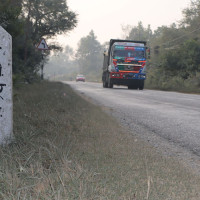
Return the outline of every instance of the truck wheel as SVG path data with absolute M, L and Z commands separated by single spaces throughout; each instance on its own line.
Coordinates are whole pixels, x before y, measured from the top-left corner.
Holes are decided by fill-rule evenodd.
M 108 73 L 104 72 L 103 72 L 102 76 L 103 88 L 107 88 L 108 87 L 108 83 L 106 81 L 106 74 Z
M 108 84 L 104 79 L 103 84 L 103 88 L 108 88 Z
M 140 80 L 139 85 L 139 90 L 143 90 L 144 88 L 144 80 Z
M 110 78 L 109 76 L 108 79 L 108 88 L 113 88 L 113 84 L 111 79 Z
M 113 84 L 111 83 L 109 83 L 108 86 L 108 88 L 113 88 Z

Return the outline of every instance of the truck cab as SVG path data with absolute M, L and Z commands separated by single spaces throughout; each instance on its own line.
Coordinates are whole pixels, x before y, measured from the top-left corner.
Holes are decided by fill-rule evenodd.
M 103 83 L 103 87 L 113 88 L 113 85 L 123 85 L 128 86 L 129 89 L 138 89 L 143 90 L 144 86 L 144 82 L 146 78 L 146 49 L 147 49 L 145 41 L 141 41 L 119 40 L 112 40 L 114 39 L 110 40 L 110 45 L 108 51 L 104 52 L 104 59 L 102 79 Z

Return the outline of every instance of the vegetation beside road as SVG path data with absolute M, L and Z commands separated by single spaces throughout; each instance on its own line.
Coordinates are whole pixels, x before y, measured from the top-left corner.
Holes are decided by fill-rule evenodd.
M 49 41 L 60 34 L 68 33 L 76 27 L 78 22 L 78 13 L 72 11 L 65 0 L 50 1 L 48 0 L 39 1 L 35 0 L 31 1 L 25 0 L 3 0 L 0 5 L 0 25 L 12 36 L 13 46 L 13 73 L 14 85 L 17 81 L 30 83 L 42 78 L 45 73 L 46 78 L 53 80 L 74 80 L 76 75 L 79 73 L 86 75 L 86 80 L 96 82 L 101 80 L 103 60 L 103 52 L 107 47 L 109 41 L 105 41 L 102 45 L 98 40 L 95 31 L 91 30 L 88 35 L 80 38 L 77 49 L 73 49 L 68 45 L 63 48 L 58 44 Z M 190 4 L 182 11 L 183 15 L 182 19 L 178 22 L 173 23 L 169 26 L 163 25 L 152 30 L 150 23 L 146 28 L 142 23 L 126 25 L 122 26 L 123 35 L 120 39 L 127 39 L 140 41 L 143 40 L 147 42 L 151 50 L 151 58 L 147 66 L 148 76 L 146 83 L 146 88 L 187 92 L 200 92 L 200 31 L 199 27 L 200 13 L 200 0 L 191 0 Z M 46 51 L 42 53 L 35 48 L 41 40 L 42 36 L 46 39 L 49 47 L 52 51 Z
M 138 24 L 122 25 L 123 35 L 120 39 L 126 39 L 140 41 L 146 41 L 151 51 L 151 57 L 148 61 L 147 70 L 147 78 L 145 88 L 185 92 L 200 93 L 200 31 L 199 27 L 200 15 L 200 0 L 191 0 L 190 4 L 182 11 L 183 15 L 182 19 L 178 22 L 174 22 L 169 26 L 163 25 L 155 29 L 157 30 L 152 30 L 150 23 L 146 28 L 141 21 Z M 86 80 L 93 81 L 101 81 L 103 61 L 103 50 L 107 49 L 108 41 L 100 45 L 100 44 L 92 30 L 86 37 L 81 38 L 78 45 L 77 54 L 74 58 L 74 65 L 77 64 L 77 68 L 86 76 Z M 60 72 L 60 76 L 57 76 L 57 80 L 70 80 L 71 76 L 74 80 L 74 75 L 69 73 L 70 70 L 65 67 L 67 76 Z M 56 61 L 55 63 L 54 72 L 60 68 L 61 64 L 58 65 Z M 51 57 L 49 62 L 54 63 L 55 58 Z M 59 63 L 63 63 L 63 59 L 60 59 Z M 63 66 L 70 66 L 64 63 Z M 46 68 L 48 73 L 49 68 Z
M 61 83 L 56 83 L 44 82 L 31 85 L 26 85 L 14 90 L 14 128 L 15 142 L 6 147 L 0 147 L 0 199 L 75 199 L 90 200 L 99 199 L 122 200 L 135 199 L 139 200 L 144 199 L 158 200 L 170 199 L 191 200 L 200 199 L 200 177 L 187 170 L 179 163 L 173 159 L 165 158 L 157 154 L 155 150 L 148 144 L 144 142 L 122 129 L 115 120 L 106 114 L 99 108 L 89 103 L 73 92 L 70 87 Z
M 39 78 L 37 73 L 41 72 L 41 78 L 43 78 L 43 69 L 44 65 L 47 61 L 51 51 L 38 51 L 36 47 L 38 46 L 42 38 L 48 39 L 52 39 L 56 36 L 60 34 L 66 33 L 72 30 L 76 27 L 77 23 L 77 14 L 70 9 L 67 2 L 64 0 L 44 0 L 40 1 L 36 0 L 0 0 L 0 24 L 12 37 L 13 50 L 12 53 L 12 64 L 14 81 L 18 81 L 33 82 L 34 80 Z M 57 51 L 62 49 L 60 45 L 55 42 L 47 41 L 49 50 Z

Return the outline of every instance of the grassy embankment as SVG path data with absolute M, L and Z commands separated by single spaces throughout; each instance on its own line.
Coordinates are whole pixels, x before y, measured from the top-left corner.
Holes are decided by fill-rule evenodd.
M 0 148 L 0 199 L 35 199 L 49 199 L 72 200 L 76 199 L 87 200 L 101 199 L 118 200 L 141 200 L 146 199 L 157 200 L 174 199 L 187 200 L 200 199 L 200 178 L 185 169 L 175 160 L 164 158 L 156 153 L 152 147 L 127 133 L 118 125 L 116 121 L 103 112 L 97 107 L 85 101 L 78 96 L 66 85 L 59 83 L 49 83 L 45 82 L 41 84 L 27 85 L 14 91 L 14 132 L 16 141 L 5 148 Z

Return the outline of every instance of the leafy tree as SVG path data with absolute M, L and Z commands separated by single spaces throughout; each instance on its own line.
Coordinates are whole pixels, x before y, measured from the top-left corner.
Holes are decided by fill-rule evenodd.
M 191 5 L 187 8 L 183 10 L 183 17 L 182 21 L 178 24 L 174 23 L 169 26 L 163 26 L 159 27 L 152 33 L 150 26 L 146 29 L 140 22 L 130 30 L 130 29 L 130 26 L 127 26 L 127 31 L 129 28 L 129 33 L 126 39 L 137 40 L 146 40 L 150 46 L 152 51 L 151 55 L 151 59 L 148 66 L 148 77 L 146 82 L 146 86 L 150 85 L 155 88 L 170 89 L 177 89 L 175 88 L 183 89 L 183 87 L 187 87 L 194 88 L 194 84 L 197 90 L 200 85 L 200 30 L 199 26 L 200 16 L 200 0 L 191 0 Z
M 78 49 L 76 55 L 76 59 L 79 66 L 80 73 L 82 73 L 88 76 L 92 79 L 99 79 L 101 72 L 103 60 L 103 53 L 102 55 L 103 49 L 101 45 L 97 39 L 95 35 L 93 30 L 92 29 L 88 36 L 81 38 L 81 40 L 79 42 Z
M 45 36 L 49 38 L 56 35 L 56 34 L 60 34 L 73 29 L 76 26 L 77 22 L 76 15 L 74 12 L 70 11 L 67 5 L 65 0 L 30 0 L 23 0 L 23 11 L 22 15 L 26 20 L 27 21 L 26 28 L 26 33 L 28 33 L 30 37 L 34 42 L 38 42 L 39 39 Z
M 26 81 L 30 82 L 32 78 L 34 78 L 39 70 L 47 59 L 48 53 L 43 56 L 40 52 L 36 50 L 35 45 L 39 42 L 42 37 L 48 38 L 52 38 L 58 34 L 64 33 L 71 30 L 76 26 L 77 22 L 76 15 L 74 12 L 70 11 L 65 0 L 23 0 L 0 0 L 0 24 L 12 35 L 13 39 L 13 46 L 15 47 L 13 51 L 13 72 L 16 74 L 20 74 Z M 60 49 L 60 47 L 56 45 L 49 45 L 51 49 Z
M 190 7 L 184 9 L 183 12 L 184 17 L 182 21 L 182 25 L 189 26 L 193 27 L 198 28 L 200 17 L 200 0 L 191 0 L 191 2 Z
M 197 22 L 200 18 L 200 0 L 193 0 L 190 7 L 183 10 L 184 17 L 180 25 L 178 26 L 174 23 L 169 27 L 164 26 L 157 29 L 154 33 L 153 41 L 152 42 L 156 48 L 159 47 L 159 51 L 160 55 L 155 55 L 153 59 L 154 61 L 159 62 L 161 67 L 163 71 L 167 71 L 172 76 L 180 76 L 184 79 L 187 79 L 192 73 L 196 73 L 199 69 L 200 60 L 199 57 L 199 46 L 200 42 L 198 41 L 199 35 L 198 37 L 198 32 L 194 31 L 198 28 Z M 193 27 L 193 31 L 191 31 L 191 27 Z
M 74 80 L 75 78 L 75 74 L 79 73 L 78 72 L 78 67 L 76 62 L 74 59 L 74 51 L 71 47 L 67 45 L 61 52 L 56 52 L 50 55 L 48 63 L 45 69 L 45 77 L 47 77 L 53 79 L 55 78 L 61 80 L 61 79 L 64 80 L 63 76 L 64 77 L 66 77 L 68 81 L 69 80 Z
M 0 0 L 0 25 L 5 28 L 11 32 L 14 31 L 18 31 L 14 29 L 12 29 L 12 25 L 13 27 L 15 22 L 16 23 L 20 20 L 18 20 L 18 16 L 20 15 L 21 11 L 21 6 L 22 0 Z
M 22 53 L 23 55 L 23 47 L 24 27 L 24 19 L 20 18 L 20 17 L 22 10 L 22 0 L 0 0 L 0 25 L 12 36 L 13 50 L 12 54 L 13 56 L 13 73 L 15 74 L 19 72 L 19 70 L 18 69 L 24 65 L 23 60 Z
M 200 72 L 200 42 L 196 40 L 192 39 L 191 40 L 187 40 L 179 50 L 180 54 L 179 63 L 178 61 L 179 66 L 179 70 L 184 72 L 185 76 L 183 77 L 184 79 L 188 78 L 188 77 L 196 74 L 196 72 Z
M 151 37 L 152 39 L 152 33 L 153 35 L 151 28 L 149 24 L 147 28 L 146 29 L 143 25 L 141 21 L 137 23 L 139 24 L 138 25 L 133 27 L 130 31 L 129 34 L 126 39 L 134 40 L 143 41 L 150 41 Z
M 38 63 L 41 63 L 40 67 L 43 67 L 43 63 L 40 62 L 49 54 L 43 56 L 39 53 L 34 50 L 35 44 L 39 42 L 40 38 L 44 37 L 49 38 L 61 33 L 72 30 L 76 25 L 77 21 L 75 13 L 69 10 L 65 0 L 33 0 L 31 1 L 27 0 L 23 0 L 23 9 L 22 18 L 24 18 L 26 22 L 25 25 L 24 51 L 24 61 L 27 63 L 26 66 L 30 66 L 32 62 L 35 67 L 35 71 L 38 71 Z M 49 45 L 51 49 L 59 48 L 57 46 L 53 45 Z M 32 60 L 33 56 L 40 59 Z

